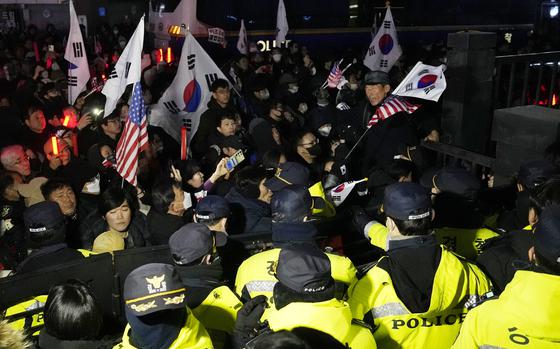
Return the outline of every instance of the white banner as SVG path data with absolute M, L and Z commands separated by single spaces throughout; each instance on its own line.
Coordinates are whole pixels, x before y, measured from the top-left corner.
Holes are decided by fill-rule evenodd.
M 70 29 L 65 53 L 64 58 L 69 62 L 68 73 L 68 101 L 70 105 L 73 105 L 77 97 L 85 88 L 90 77 L 90 74 L 86 51 L 79 23 L 72 0 L 69 1 L 70 23 Z
M 182 124 L 186 124 L 188 144 L 199 126 L 200 115 L 207 109 L 207 104 L 211 97 L 210 87 L 214 81 L 221 78 L 227 81 L 226 77 L 196 40 L 191 33 L 187 32 L 181 54 L 178 71 L 173 81 L 157 103 L 151 110 L 149 119 L 151 125 L 162 127 L 166 132 L 180 142 L 180 131 Z
M 239 36 L 237 44 L 237 48 L 240 53 L 246 55 L 248 54 L 248 47 L 247 34 L 243 19 L 242 18 L 239 32 Z
M 446 80 L 444 75 L 445 65 L 436 66 L 438 67 L 423 64 L 422 62 L 418 62 L 414 67 L 401 82 L 393 92 L 393 94 L 406 97 L 413 97 L 437 102 L 446 88 Z
M 369 47 L 363 62 L 365 66 L 374 71 L 377 70 L 388 72 L 401 55 L 402 51 L 398 43 L 396 28 L 391 12 L 390 7 L 387 7 L 386 14 L 381 26 L 372 41 Z
M 281 43 L 285 41 L 289 29 L 284 2 L 283 0 L 279 0 L 278 8 L 277 13 L 277 19 L 276 32 L 277 30 L 276 39 L 276 45 L 280 48 Z
M 105 117 L 113 112 L 119 99 L 126 89 L 127 85 L 139 82 L 141 78 L 141 68 L 144 34 L 144 16 L 142 16 L 136 29 L 119 58 L 114 68 L 109 75 L 102 92 L 106 97 L 106 102 L 104 112 Z

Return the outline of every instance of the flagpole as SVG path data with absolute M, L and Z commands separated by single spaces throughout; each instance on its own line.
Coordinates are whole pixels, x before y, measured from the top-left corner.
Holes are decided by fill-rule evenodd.
M 350 156 L 353 152 L 364 137 L 370 129 L 370 127 L 367 127 L 366 129 L 360 137 L 355 144 L 351 149 L 344 159 L 345 162 Z

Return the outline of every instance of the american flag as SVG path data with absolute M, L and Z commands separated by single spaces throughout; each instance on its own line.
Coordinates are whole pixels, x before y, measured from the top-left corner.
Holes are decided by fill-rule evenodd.
M 117 165 L 117 172 L 133 186 L 137 186 L 138 154 L 143 151 L 148 144 L 147 123 L 141 86 L 139 82 L 134 84 L 131 104 L 129 110 L 129 114 L 122 134 L 117 145 L 116 151 Z
M 329 74 L 327 81 L 327 86 L 331 88 L 336 88 L 338 85 L 343 76 L 343 73 L 339 66 L 342 61 L 338 62 L 335 62 Z
M 377 110 L 368 123 L 367 127 L 369 128 L 375 124 L 377 124 L 380 120 L 384 120 L 397 113 L 401 112 L 405 112 L 408 114 L 410 114 L 417 110 L 421 105 L 411 103 L 407 101 L 403 98 L 399 96 L 393 95 L 389 95 L 383 102 L 377 109 Z

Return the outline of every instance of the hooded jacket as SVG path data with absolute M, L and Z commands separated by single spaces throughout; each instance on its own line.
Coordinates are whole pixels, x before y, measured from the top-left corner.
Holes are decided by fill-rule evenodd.
M 327 301 L 312 303 L 294 302 L 278 310 L 271 311 L 268 321 L 270 327 L 273 331 L 288 330 L 288 331 L 298 327 L 305 327 L 314 329 L 329 334 L 343 344 L 351 348 L 360 349 L 362 348 L 375 349 L 376 345 L 369 328 L 353 323 L 352 315 L 349 307 L 347 303 L 333 298 Z M 325 321 L 325 319 L 336 319 L 336 321 Z
M 560 276 L 530 271 L 518 271 L 498 299 L 490 300 L 469 312 L 462 326 L 461 331 L 452 348 L 456 349 L 465 348 L 536 348 L 543 349 L 560 347 L 560 324 L 558 312 L 558 301 L 560 297 Z
M 96 237 L 109 229 L 107 222 L 95 210 L 84 220 L 80 226 L 80 237 L 82 244 L 82 248 L 90 250 Z M 128 229 L 128 237 L 126 240 L 126 248 L 139 247 L 150 245 L 150 235 L 146 221 L 146 216 L 139 211 L 133 213 Z
M 399 264 L 398 260 L 391 261 L 391 257 L 382 257 L 377 263 L 349 292 L 349 303 L 355 318 L 363 319 L 375 327 L 374 338 L 381 348 L 419 348 L 429 343 L 432 348 L 449 348 L 458 334 L 461 324 L 466 316 L 468 303 L 478 301 L 480 297 L 490 291 L 491 284 L 477 267 L 442 247 L 438 247 L 441 251 L 441 256 L 434 275 L 424 270 L 415 270 L 413 274 L 397 275 L 399 268 L 391 267 L 391 274 L 379 265 L 389 263 L 390 265 Z M 419 252 L 407 247 L 404 252 L 412 257 Z M 405 305 L 400 294 L 407 296 Z M 431 290 L 426 290 L 425 284 L 431 284 Z M 411 308 L 423 309 L 415 313 Z M 433 277 L 431 283 L 425 278 Z M 430 269 L 431 265 L 423 268 Z M 410 296 L 417 295 L 416 299 Z

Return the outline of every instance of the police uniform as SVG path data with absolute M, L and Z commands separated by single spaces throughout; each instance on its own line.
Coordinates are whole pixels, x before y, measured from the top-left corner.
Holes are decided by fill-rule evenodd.
M 187 292 L 172 265 L 157 263 L 149 263 L 134 269 L 126 278 L 123 290 L 123 298 L 125 302 L 125 312 L 128 322 L 123 335 L 121 343 L 114 348 L 135 348 L 133 338 L 147 346 L 170 342 L 168 349 L 190 348 L 205 349 L 214 347 L 207 331 L 187 306 Z M 169 336 L 169 332 L 165 333 L 151 330 L 159 324 L 142 321 L 142 318 L 153 314 L 157 316 L 157 312 L 165 312 L 166 328 L 173 327 L 178 335 L 173 340 Z
M 489 300 L 471 311 L 468 315 L 453 348 L 540 348 L 560 348 L 560 316 L 558 312 L 558 302 L 560 295 L 560 206 L 550 206 L 545 208 L 539 216 L 539 220 L 535 226 L 533 241 L 534 250 L 537 257 L 537 265 L 532 268 L 536 271 L 518 270 L 512 280 L 498 298 Z
M 537 348 L 541 349 L 554 348 L 560 348 L 560 319 L 558 313 L 558 301 L 560 297 L 560 276 L 528 271 L 518 271 L 498 299 L 489 300 L 469 312 L 462 326 L 461 331 L 454 344 L 452 349 L 473 348 Z
M 207 332 L 198 320 L 188 308 L 186 308 L 188 313 L 187 318 L 177 337 L 167 349 L 180 349 L 184 348 L 201 349 L 209 349 L 214 348 L 211 340 Z M 112 347 L 115 349 L 131 349 L 136 347 L 131 344 L 130 336 L 131 328 L 129 324 L 127 324 L 122 338 L 122 342 Z
M 259 295 L 263 295 L 267 297 L 271 306 L 273 305 L 272 295 L 274 286 L 277 281 L 275 274 L 281 248 L 275 248 L 254 255 L 245 260 L 240 266 L 238 270 L 235 282 L 235 292 L 243 298 L 253 298 Z M 353 264 L 348 258 L 334 254 L 325 253 L 331 262 L 331 275 L 335 282 L 343 284 L 349 287 L 357 281 L 356 274 L 356 269 Z M 267 308 L 265 314 L 269 313 Z
M 450 250 L 466 258 L 473 260 L 483 251 L 482 247 L 487 240 L 499 236 L 496 232 L 486 228 L 472 229 L 451 228 L 450 227 L 435 229 L 434 232 L 438 243 L 444 245 Z M 373 220 L 365 227 L 364 231 L 371 244 L 382 249 L 387 250 L 387 240 L 388 232 L 386 227 L 382 224 Z
M 373 267 L 349 292 L 349 303 L 355 318 L 369 320 L 375 329 L 374 336 L 375 340 L 381 348 L 423 348 L 428 342 L 430 347 L 437 348 L 446 348 L 452 344 L 467 313 L 466 305 L 470 301 L 476 301 L 481 296 L 490 291 L 490 284 L 483 273 L 474 265 L 442 247 L 441 248 L 441 260 L 435 275 L 429 309 L 423 313 L 412 313 L 399 298 L 393 284 L 391 276 L 387 271 L 378 266 Z M 388 257 L 382 257 L 380 263 Z
M 433 234 L 425 234 L 432 210 L 429 194 L 425 188 L 415 183 L 396 183 L 386 187 L 384 194 L 383 205 L 388 218 L 392 220 L 396 230 L 389 241 L 386 255 L 376 262 L 369 265 L 370 269 L 366 273 L 349 291 L 349 303 L 354 317 L 370 323 L 375 330 L 374 337 L 377 344 L 383 348 L 447 348 L 451 346 L 466 315 L 468 306 L 477 301 L 490 290 L 491 284 L 479 268 L 438 244 Z M 424 230 L 412 231 L 418 235 L 404 235 L 399 231 L 396 222 L 410 221 L 419 220 Z
M 238 310 L 243 306 L 239 298 L 228 287 L 223 285 L 221 263 L 215 252 L 216 246 L 224 246 L 228 238 L 225 234 L 218 232 L 213 233 L 207 226 L 201 223 L 189 223 L 181 228 L 170 237 L 169 242 L 170 251 L 174 264 L 175 269 L 188 293 L 187 305 L 191 308 L 193 313 L 207 330 L 216 348 L 221 348 L 225 347 L 229 337 L 233 332 Z M 201 213 L 210 214 L 206 208 L 211 204 L 225 199 L 208 196 L 201 201 L 201 211 L 196 213 L 199 218 Z M 209 255 L 214 256 L 210 264 L 196 263 L 202 258 Z
M 341 343 L 351 348 L 377 348 L 369 327 L 353 321 L 350 308 L 346 302 L 331 297 L 333 293 L 333 280 L 331 276 L 331 261 L 318 247 L 309 245 L 298 245 L 283 249 L 278 258 L 277 276 L 279 281 L 274 290 L 274 297 L 283 302 L 290 301 L 286 304 L 276 304 L 268 316 L 268 325 L 273 331 L 290 330 L 299 327 L 308 327 L 329 334 Z M 313 297 L 314 301 L 303 302 L 300 297 Z M 282 296 L 281 292 L 287 294 Z
M 29 331 L 33 336 L 37 336 L 44 325 L 43 311 L 37 312 L 37 310 L 43 309 L 47 299 L 47 295 L 40 295 L 26 301 L 21 302 L 7 309 L 4 315 L 10 325 L 15 329 Z

